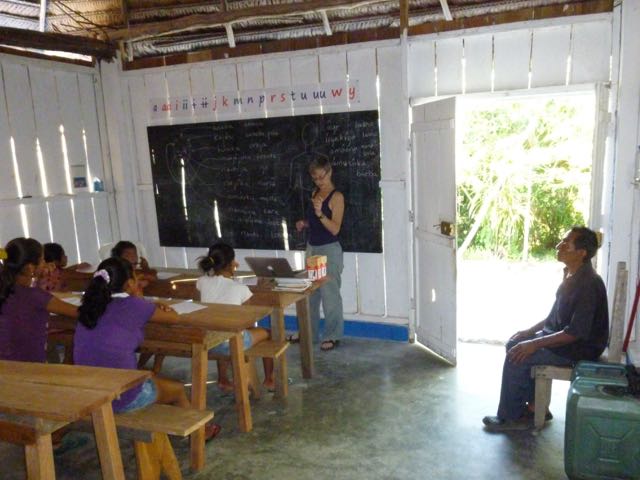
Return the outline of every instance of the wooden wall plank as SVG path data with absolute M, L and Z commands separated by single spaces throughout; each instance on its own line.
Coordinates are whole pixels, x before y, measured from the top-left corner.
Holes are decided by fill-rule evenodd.
M 178 97 L 191 94 L 190 87 L 188 70 L 184 69 L 172 70 L 166 72 L 167 91 L 169 97 Z M 167 260 L 168 266 L 173 267 L 184 268 L 188 268 L 187 261 L 186 250 L 182 247 L 166 247 L 165 254 Z M 180 119 L 180 124 L 184 121 L 188 121 L 188 119 Z
M 36 239 L 42 244 L 53 241 L 49 227 L 49 216 L 45 202 L 40 202 L 36 203 L 29 203 L 25 205 L 26 214 L 29 231 L 29 236 Z
M 291 78 L 292 85 L 311 85 L 319 83 L 320 79 L 319 64 L 318 55 L 303 55 L 290 58 Z M 294 108 L 294 115 L 316 114 L 320 113 L 319 107 L 309 106 L 307 107 L 298 107 Z
M 380 123 L 381 145 L 381 174 L 383 180 L 398 180 L 406 178 L 408 163 L 408 137 L 406 125 L 408 121 L 407 107 L 402 95 L 403 89 L 402 60 L 399 47 L 378 48 L 377 53 L 378 74 L 380 86 Z
M 497 91 L 519 89 L 526 89 L 528 86 L 529 64 L 530 56 L 531 33 L 529 29 L 505 32 L 499 32 L 494 35 L 494 90 Z
M 350 110 L 374 110 L 378 108 L 377 87 L 377 61 L 375 49 L 370 48 L 350 51 L 347 52 L 347 71 L 350 85 L 354 85 L 357 81 L 357 86 L 364 101 L 350 104 Z
M 358 253 L 358 292 L 360 300 L 360 312 L 364 314 L 381 316 L 386 314 L 385 299 L 385 293 L 384 270 L 383 256 L 380 254 L 362 253 Z
M 114 242 L 114 238 L 111 226 L 109 203 L 107 196 L 104 194 L 100 196 L 92 199 L 95 217 L 97 220 L 98 240 L 99 246 Z
M 437 88 L 437 95 L 443 95 L 458 94 L 462 92 L 462 68 L 463 46 L 462 37 L 437 40 L 436 45 Z
M 341 278 L 341 294 L 343 301 L 343 310 L 345 314 L 353 314 L 358 313 L 359 308 L 358 301 L 357 263 L 357 253 L 347 252 L 343 254 L 343 264 L 344 266 Z
M 465 76 L 465 93 L 486 92 L 491 91 L 491 79 L 493 67 L 493 34 L 483 34 L 481 35 L 472 35 L 464 38 Z
M 320 82 L 346 82 L 347 70 L 347 63 L 346 52 L 342 51 L 337 52 L 325 53 L 319 55 L 319 64 Z M 323 105 L 322 112 L 325 113 L 344 111 L 344 107 L 337 105 Z
M 78 83 L 80 98 L 80 105 L 82 120 L 85 132 L 87 161 L 92 179 L 99 178 L 104 183 L 105 179 L 99 125 L 97 114 L 95 79 L 95 75 L 87 74 L 78 74 Z
M 79 263 L 79 254 L 76 241 L 76 227 L 74 217 L 72 212 L 71 199 L 63 199 L 49 202 L 49 209 L 53 233 L 53 241 L 62 245 L 68 257 L 69 264 Z
M 383 250 L 385 282 L 386 310 L 387 315 L 391 317 L 407 317 L 409 310 L 409 299 L 410 293 L 408 264 L 409 260 L 408 249 L 409 242 L 407 237 L 408 233 L 407 223 L 408 219 L 408 211 L 406 185 L 405 181 L 390 181 L 382 183 L 383 213 Z
M 573 26 L 572 40 L 571 63 L 570 84 L 577 84 L 610 80 L 610 64 L 612 33 L 612 27 L 610 22 L 593 22 L 591 23 L 578 23 Z
M 533 29 L 533 35 L 531 66 L 531 87 L 557 86 L 566 84 L 567 62 L 569 54 L 571 29 L 569 25 Z
M 10 130 L 14 140 L 18 169 L 23 196 L 38 196 L 42 195 L 36 151 L 36 136 L 35 123 L 30 86 L 28 70 L 25 65 L 14 63 L 7 63 L 3 65 L 4 82 Z
M 320 81 L 318 57 L 317 55 L 299 55 L 291 57 L 290 61 L 291 69 L 291 75 L 294 85 L 307 85 L 316 84 Z
M 48 191 L 49 194 L 56 194 L 71 193 L 70 180 L 67 176 L 67 171 L 62 151 L 61 134 L 59 128 L 62 122 L 56 94 L 56 82 L 54 74 L 51 70 L 47 70 L 30 66 L 29 68 L 35 116 L 36 129 L 42 154 Z
M 435 49 L 433 39 L 413 41 L 409 44 L 407 58 L 408 66 L 408 91 L 409 97 L 414 98 L 430 97 L 435 95 Z
M 0 198 L 5 199 L 13 199 L 18 197 L 17 187 L 12 155 L 10 139 L 12 134 L 8 116 L 5 95 L 0 95 L 0 169 L 3 173 L 0 177 Z M 3 70 L 4 65 L 0 62 L 0 87 L 3 92 L 5 91 Z
M 80 250 L 80 255 L 81 261 L 96 264 L 99 260 L 98 250 L 100 246 L 99 243 L 93 206 L 90 198 L 77 198 L 73 201 L 74 213 L 78 237 L 78 242 Z
M 73 180 L 75 166 L 83 166 L 86 168 L 87 163 L 82 134 L 83 128 L 77 74 L 65 71 L 55 71 L 59 105 L 62 121 L 69 165 L 71 170 L 71 176 Z
M 19 205 L 9 205 L 5 206 L 0 206 L 0 215 L 2 219 L 0 223 L 0 245 L 5 246 L 12 239 L 25 236 L 25 233 L 23 229 Z

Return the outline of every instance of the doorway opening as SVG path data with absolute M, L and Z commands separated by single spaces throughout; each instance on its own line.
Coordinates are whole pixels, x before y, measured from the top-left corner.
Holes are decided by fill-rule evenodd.
M 591 191 L 596 97 L 594 90 L 560 94 L 543 94 L 525 97 L 459 98 L 456 131 L 457 243 L 458 336 L 461 341 L 503 343 L 515 332 L 529 327 L 547 316 L 562 276 L 562 265 L 555 258 L 555 245 L 572 225 L 589 225 L 590 208 L 593 202 Z

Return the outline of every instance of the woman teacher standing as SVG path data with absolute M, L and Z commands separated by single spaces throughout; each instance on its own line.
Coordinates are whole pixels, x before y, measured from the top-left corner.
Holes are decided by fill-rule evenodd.
M 311 199 L 312 201 L 307 211 L 307 218 L 296 223 L 297 232 L 309 228 L 309 238 L 306 252 L 307 256 L 318 255 L 323 255 L 327 257 L 327 274 L 330 279 L 310 296 L 310 312 L 314 342 L 319 341 L 320 301 L 322 304 L 325 320 L 323 339 L 321 349 L 325 351 L 335 349 L 343 335 L 344 324 L 342 298 L 340 293 L 341 275 L 343 268 L 343 253 L 338 237 L 342 224 L 344 212 L 344 197 L 342 193 L 336 190 L 332 180 L 332 168 L 327 158 L 316 158 L 309 164 L 309 172 L 315 186 Z

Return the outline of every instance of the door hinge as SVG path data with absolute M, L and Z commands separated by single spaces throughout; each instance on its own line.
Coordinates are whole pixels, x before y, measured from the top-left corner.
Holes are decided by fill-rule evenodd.
M 409 210 L 408 213 L 408 218 L 410 223 L 414 223 L 415 219 L 415 215 L 413 211 Z

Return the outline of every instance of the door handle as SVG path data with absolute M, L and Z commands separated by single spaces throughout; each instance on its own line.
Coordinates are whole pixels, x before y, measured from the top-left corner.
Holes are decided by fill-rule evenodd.
M 443 235 L 450 236 L 454 236 L 455 232 L 455 226 L 452 222 L 442 221 L 438 224 L 432 225 L 435 227 L 440 229 L 440 231 Z

